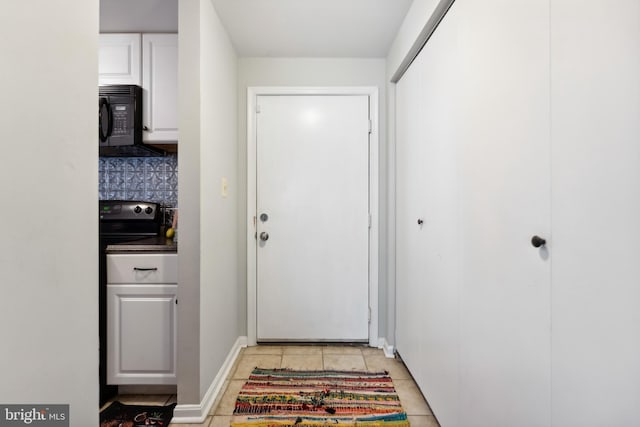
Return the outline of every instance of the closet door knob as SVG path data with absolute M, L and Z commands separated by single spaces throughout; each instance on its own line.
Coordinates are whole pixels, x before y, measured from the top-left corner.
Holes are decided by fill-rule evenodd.
M 417 222 L 418 225 L 422 225 L 423 224 L 423 220 L 422 219 L 418 219 Z
M 531 240 L 531 244 L 536 248 L 538 248 L 545 245 L 546 244 L 546 240 L 536 235 L 534 236 L 533 236 Z

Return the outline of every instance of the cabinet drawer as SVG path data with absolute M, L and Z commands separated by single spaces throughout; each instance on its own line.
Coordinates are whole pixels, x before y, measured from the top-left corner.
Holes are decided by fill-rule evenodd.
M 177 283 L 178 279 L 178 269 L 177 254 L 111 254 L 107 256 L 107 283 Z

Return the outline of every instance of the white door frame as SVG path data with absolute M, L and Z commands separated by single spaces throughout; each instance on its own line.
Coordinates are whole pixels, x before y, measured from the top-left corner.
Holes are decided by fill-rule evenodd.
M 373 347 L 379 347 L 378 328 L 378 247 L 379 225 L 378 205 L 379 201 L 379 155 L 378 112 L 378 87 L 249 87 L 247 103 L 247 260 L 247 331 L 248 345 L 257 345 L 257 273 L 256 269 L 257 253 L 257 241 L 255 237 L 256 229 L 255 224 L 257 192 L 256 171 L 257 162 L 256 149 L 257 130 L 255 120 L 256 102 L 259 95 L 362 95 L 369 96 L 370 104 L 370 119 L 372 123 L 370 138 L 369 163 L 369 210 L 371 217 L 371 226 L 369 232 L 369 299 L 368 303 L 370 312 L 369 333 L 369 345 Z

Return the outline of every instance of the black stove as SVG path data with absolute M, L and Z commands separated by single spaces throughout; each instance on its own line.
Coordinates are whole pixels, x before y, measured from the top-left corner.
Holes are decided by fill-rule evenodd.
M 160 205 L 156 203 L 143 201 L 132 201 L 110 200 L 99 202 L 99 276 L 99 339 L 100 345 L 99 358 L 100 402 L 101 406 L 117 394 L 117 386 L 110 386 L 106 384 L 106 363 L 107 353 L 106 348 L 107 322 L 106 313 L 107 309 L 106 292 L 107 277 L 106 266 L 106 247 L 118 243 L 130 242 L 159 236 L 161 232 L 162 218 L 160 211 Z
M 160 235 L 161 217 L 158 203 L 135 201 L 122 201 L 112 200 L 112 201 L 99 201 L 100 238 L 125 238 L 129 237 L 136 238 L 154 236 Z

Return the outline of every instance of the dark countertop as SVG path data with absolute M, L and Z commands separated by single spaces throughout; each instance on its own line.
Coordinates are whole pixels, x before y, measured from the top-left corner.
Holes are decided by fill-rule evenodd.
M 154 252 L 173 253 L 177 253 L 177 242 L 172 239 L 165 238 L 164 236 L 160 236 L 156 237 L 152 237 L 126 242 L 111 244 L 106 247 L 106 253 L 150 253 Z

